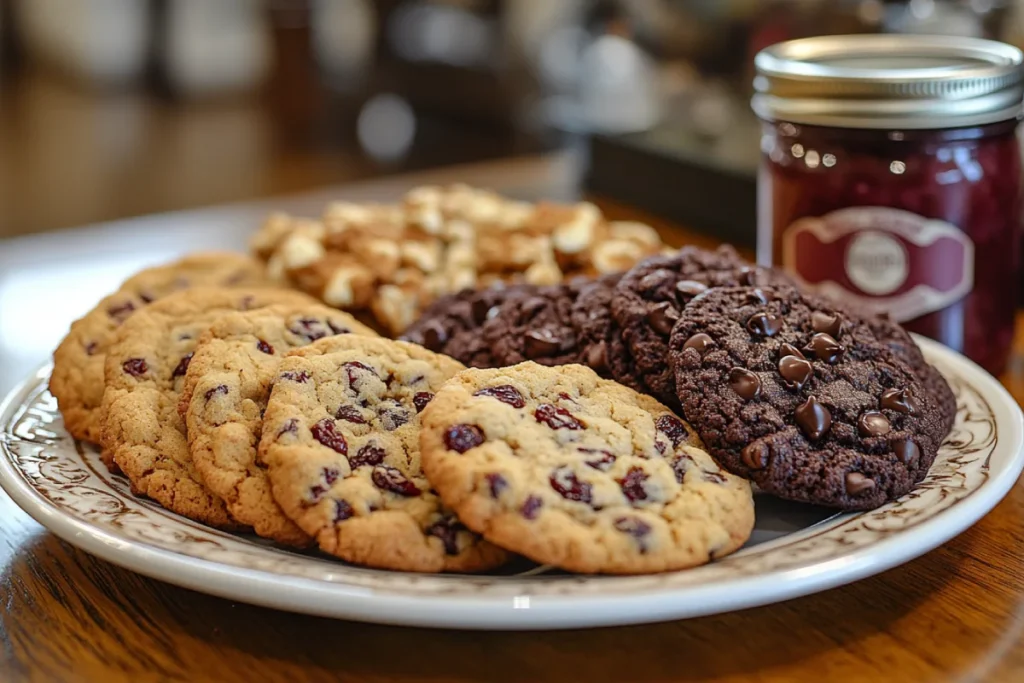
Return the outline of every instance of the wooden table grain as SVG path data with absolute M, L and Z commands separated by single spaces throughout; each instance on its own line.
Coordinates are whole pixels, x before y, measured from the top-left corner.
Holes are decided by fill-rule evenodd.
M 49 534 L 0 493 L 0 681 L 226 681 L 230 682 L 289 681 L 372 683 L 552 682 L 633 681 L 656 683 L 680 681 L 792 682 L 923 681 L 1024 681 L 1024 489 L 1018 484 L 995 510 L 961 536 L 915 561 L 854 584 L 779 604 L 722 615 L 652 625 L 558 632 L 480 633 L 380 626 L 297 615 L 227 601 L 151 580 L 92 557 Z M 1019 322 L 1014 360 L 1002 380 L 1019 402 L 1024 399 L 1024 316 Z M 672 242 L 700 239 L 671 226 L 661 225 Z M 620 217 L 635 213 L 607 202 L 605 208 Z

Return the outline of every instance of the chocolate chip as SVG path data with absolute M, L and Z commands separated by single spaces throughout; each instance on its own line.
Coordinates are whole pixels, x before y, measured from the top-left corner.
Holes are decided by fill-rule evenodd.
M 845 480 L 846 490 L 849 495 L 857 495 L 872 490 L 875 486 L 874 480 L 860 473 L 854 472 L 850 472 L 846 474 Z
M 265 354 L 269 355 L 273 355 L 275 351 L 272 345 L 261 339 L 257 339 L 257 350 Z
M 691 336 L 684 344 L 683 349 L 694 349 L 702 358 L 707 349 L 716 345 L 713 339 L 705 333 L 698 333 Z
M 520 311 L 518 320 L 520 324 L 526 323 L 533 319 L 538 313 L 547 308 L 549 304 L 548 300 L 542 297 L 528 297 L 520 306 Z
M 413 397 L 413 402 L 417 412 L 420 413 L 434 397 L 434 394 L 430 392 L 417 392 Z
M 730 386 L 735 393 L 745 400 L 749 401 L 754 399 L 760 394 L 761 388 L 761 382 L 757 375 L 745 368 L 735 367 L 730 370 L 729 377 Z
M 907 389 L 898 389 L 892 388 L 884 391 L 880 398 L 880 408 L 892 410 L 900 413 L 913 415 L 917 412 L 918 406 L 916 401 Z
M 919 460 L 920 456 L 920 450 L 916 443 L 910 438 L 904 439 L 895 439 L 890 442 L 890 446 L 896 456 L 900 459 L 902 463 L 908 467 L 914 467 Z
M 420 495 L 421 491 L 418 486 L 407 478 L 401 471 L 394 467 L 379 465 L 374 468 L 371 475 L 371 479 L 377 487 L 402 496 L 409 497 Z
M 753 336 L 765 338 L 774 336 L 783 328 L 783 321 L 782 317 L 769 313 L 762 312 L 755 314 L 749 318 L 746 324 L 747 329 Z
M 843 328 L 843 319 L 841 315 L 837 313 L 827 313 L 816 311 L 812 315 L 812 329 L 818 333 L 825 333 L 836 339 L 840 338 Z
M 564 498 L 571 501 L 590 503 L 592 499 L 592 487 L 589 483 L 579 480 L 575 473 L 568 467 L 560 467 L 553 470 L 549 476 L 549 482 L 552 488 Z
M 768 304 L 771 299 L 768 294 L 758 287 L 750 291 L 747 295 L 747 300 L 752 303 L 764 305 Z
M 423 346 L 432 351 L 441 351 L 448 340 L 447 332 L 443 326 L 436 321 L 431 321 L 425 324 L 420 336 Z
M 780 346 L 779 353 L 779 359 L 789 356 L 793 356 L 804 359 L 805 355 L 798 349 L 794 346 L 788 343 L 784 343 Z
M 820 438 L 829 431 L 832 421 L 830 412 L 827 407 L 818 401 L 814 396 L 810 396 L 805 402 L 796 408 L 795 417 L 797 424 L 809 439 L 816 440 Z
M 824 333 L 817 333 L 812 336 L 810 343 L 803 350 L 819 360 L 830 364 L 834 364 L 840 360 L 845 351 L 845 347 L 836 341 L 831 335 Z
M 125 361 L 122 366 L 124 372 L 135 377 L 140 377 L 148 372 L 148 364 L 143 358 L 133 358 Z
M 354 406 L 341 405 L 335 415 L 336 418 L 356 424 L 366 424 L 367 422 L 359 409 Z
M 524 336 L 524 353 L 527 358 L 533 360 L 549 357 L 556 354 L 562 348 L 563 340 L 558 337 L 550 330 L 546 328 L 527 331 Z
M 669 335 L 676 322 L 679 320 L 679 313 L 671 303 L 666 302 L 662 302 L 653 307 L 646 315 L 646 319 L 650 326 L 657 332 L 663 335 Z
M 607 370 L 607 357 L 606 346 L 604 342 L 601 342 L 588 347 L 586 361 L 588 367 L 599 373 Z
M 557 429 L 578 430 L 583 429 L 585 425 L 577 419 L 566 409 L 549 404 L 540 404 L 534 412 L 534 416 L 537 421 L 546 424 L 552 429 L 559 430 Z
M 206 401 L 210 401 L 215 395 L 223 394 L 227 394 L 229 390 L 227 386 L 222 384 L 212 388 L 205 392 L 204 396 Z
M 484 478 L 488 483 L 489 492 L 492 498 L 497 499 L 500 497 L 501 492 L 508 488 L 508 482 L 501 474 L 495 473 L 487 473 Z
M 762 276 L 760 269 L 749 267 L 745 267 L 740 270 L 738 278 L 741 284 L 748 286 L 756 286 L 761 284 Z
M 686 298 L 692 298 L 708 290 L 708 285 L 692 280 L 681 280 L 675 284 L 676 292 Z
M 488 314 L 492 307 L 485 298 L 475 298 L 470 302 L 471 313 L 474 323 L 481 326 L 488 318 Z
M 535 520 L 543 504 L 542 501 L 539 497 L 530 495 L 524 502 L 520 509 L 520 512 L 523 517 L 528 520 Z
M 490 397 L 507 404 L 515 408 L 523 408 L 525 405 L 525 400 L 521 393 L 514 387 L 510 385 L 499 385 L 491 387 L 486 387 L 475 392 L 473 396 L 479 396 Z
M 677 448 L 688 439 L 689 433 L 684 424 L 680 419 L 673 415 L 663 414 L 657 418 L 656 423 L 657 430 L 665 434 Z
M 639 285 L 642 289 L 648 292 L 659 287 L 676 278 L 678 276 L 673 272 L 666 269 L 658 269 L 645 276 L 640 280 Z
M 485 441 L 483 432 L 480 428 L 474 425 L 464 424 L 458 424 L 452 426 L 447 429 L 444 435 L 444 440 L 447 448 L 458 453 L 463 453 L 483 443 Z
M 347 442 L 343 435 L 337 432 L 334 421 L 329 418 L 324 418 L 311 427 L 312 436 L 322 444 L 343 455 L 347 455 L 348 449 Z
M 184 376 L 194 355 L 194 352 L 190 352 L 180 359 L 178 364 L 172 374 L 172 378 L 176 378 L 180 376 Z
M 645 483 L 649 477 L 642 468 L 633 466 L 629 469 L 624 477 L 616 480 L 625 496 L 629 501 L 634 502 L 647 499 L 647 492 L 645 487 Z
M 770 450 L 768 446 L 762 442 L 754 442 L 744 447 L 741 452 L 741 460 L 747 467 L 753 470 L 761 470 L 768 466 L 770 458 Z
M 864 437 L 869 437 L 882 436 L 890 431 L 890 423 L 886 417 L 881 413 L 877 411 L 866 411 L 859 416 L 857 425 L 860 435 Z
M 384 460 L 386 456 L 386 450 L 375 443 L 371 441 L 359 448 L 356 454 L 348 457 L 351 469 L 355 469 L 362 466 L 375 466 L 381 464 Z
M 810 361 L 792 355 L 788 355 L 781 358 L 778 364 L 779 372 L 783 379 L 783 383 L 788 389 L 795 390 L 800 390 L 810 380 L 813 375 L 813 366 Z

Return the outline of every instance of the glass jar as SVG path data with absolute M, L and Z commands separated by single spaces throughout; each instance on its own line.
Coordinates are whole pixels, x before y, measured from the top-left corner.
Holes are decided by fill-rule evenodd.
M 1004 369 L 1012 345 L 1020 257 L 1021 149 L 1016 136 L 1022 96 L 1022 55 L 1018 49 L 993 41 L 917 36 L 841 36 L 792 41 L 771 47 L 757 56 L 758 77 L 753 106 L 764 122 L 762 142 L 763 161 L 759 181 L 758 260 L 763 263 L 780 265 L 802 282 L 829 295 L 888 314 L 908 327 L 966 354 L 994 374 Z

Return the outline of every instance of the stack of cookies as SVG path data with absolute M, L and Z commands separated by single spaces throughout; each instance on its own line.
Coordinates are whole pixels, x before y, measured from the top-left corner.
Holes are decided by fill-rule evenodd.
M 480 369 L 507 366 L 528 360 L 547 366 L 581 364 L 608 378 L 658 399 L 692 424 L 711 453 L 724 468 L 757 484 L 762 491 L 785 498 L 848 510 L 871 509 L 909 492 L 926 474 L 956 415 L 956 400 L 946 381 L 925 359 L 909 334 L 895 323 L 800 290 L 784 273 L 745 262 L 730 246 L 711 251 L 686 246 L 675 254 L 650 257 L 624 273 L 573 279 L 555 286 L 519 285 L 500 289 L 468 290 L 440 298 L 401 337 Z
M 448 187 L 422 187 L 411 190 L 398 205 L 333 203 L 318 220 L 299 219 L 282 214 L 272 215 L 251 242 L 255 255 L 265 262 L 273 279 L 311 294 L 332 306 L 371 317 L 376 327 L 392 335 L 401 333 L 436 297 L 465 289 L 519 282 L 550 286 L 578 274 L 592 275 L 625 270 L 646 257 L 665 250 L 655 230 L 641 223 L 608 221 L 596 206 L 585 202 L 573 205 L 533 204 L 509 200 L 491 192 L 457 185 Z

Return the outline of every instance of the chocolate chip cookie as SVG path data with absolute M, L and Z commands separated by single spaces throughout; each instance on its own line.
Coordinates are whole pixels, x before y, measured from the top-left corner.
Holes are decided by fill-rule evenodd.
M 465 289 L 457 293 L 441 297 L 426 309 L 417 321 L 401 336 L 400 340 L 417 344 L 435 352 L 447 355 L 470 367 L 489 368 L 499 365 L 481 332 L 482 327 L 489 317 L 497 313 L 497 307 L 511 296 L 538 289 L 529 285 L 513 285 L 515 286 L 479 290 Z
M 750 484 L 723 471 L 704 450 L 691 428 L 655 400 L 600 377 L 590 369 L 576 364 L 552 369 L 529 362 L 508 368 L 462 372 L 444 386 L 423 412 L 421 444 L 424 471 L 443 499 L 467 526 L 497 544 L 540 562 L 583 573 L 643 573 L 674 570 L 699 564 L 734 551 L 749 537 L 754 519 Z
M 937 451 L 942 418 L 934 400 L 912 368 L 871 331 L 870 323 L 827 300 L 785 286 L 715 288 L 688 303 L 671 335 L 671 354 L 679 397 L 685 416 L 694 424 L 711 454 L 726 468 L 757 483 L 762 490 L 784 498 L 852 510 L 873 508 L 907 493 L 926 475 Z
M 326 552 L 353 563 L 380 568 L 420 572 L 484 570 L 503 564 L 508 555 L 465 528 L 442 503 L 421 471 L 419 442 L 420 414 L 446 380 L 464 368 L 458 362 L 415 345 L 394 341 L 344 335 L 325 339 L 295 351 L 281 363 L 264 418 L 260 455 L 267 465 L 274 496 L 284 512 Z
M 555 366 L 581 362 L 576 333 L 571 321 L 571 309 L 580 289 L 590 279 L 582 278 L 570 284 L 542 287 L 510 297 L 498 307 L 496 314 L 486 321 L 481 330 L 484 340 L 489 346 L 496 363 L 495 367 L 514 365 L 529 360 L 548 366 Z
M 122 324 L 109 348 L 105 362 L 105 389 L 102 407 L 104 418 L 102 444 L 129 479 L 135 493 L 148 496 L 168 509 L 192 519 L 223 528 L 237 527 L 220 499 L 204 486 L 192 462 L 186 438 L 185 425 L 178 412 L 178 404 L 188 368 L 200 336 L 221 316 L 238 310 L 249 310 L 275 304 L 310 305 L 316 302 L 302 293 L 276 289 L 234 289 L 197 287 L 170 295 L 135 313 Z
M 693 246 L 682 249 L 674 255 L 649 258 L 630 270 L 617 285 L 611 302 L 612 312 L 635 362 L 639 384 L 648 388 L 654 396 L 671 407 L 677 407 L 674 379 L 667 360 L 668 342 L 671 330 L 687 302 L 710 287 L 745 285 L 766 285 L 786 279 L 784 275 L 754 266 L 744 260 L 731 247 L 725 246 L 711 252 Z
M 201 253 L 186 257 L 174 263 L 144 270 L 125 281 L 117 292 L 105 298 L 85 316 L 72 324 L 71 329 L 54 353 L 54 367 L 50 381 L 50 390 L 57 400 L 67 430 L 76 439 L 98 443 L 101 437 L 101 408 L 104 386 L 104 358 L 119 326 L 131 315 L 148 304 L 173 292 L 193 286 L 250 286 L 268 284 L 261 264 L 241 254 L 227 253 Z
M 277 305 L 250 311 L 227 314 L 215 321 L 199 340 L 187 369 L 179 403 L 179 413 L 186 423 L 191 459 L 202 481 L 213 494 L 223 499 L 230 514 L 240 523 L 251 526 L 258 535 L 289 545 L 307 545 L 313 540 L 287 518 L 273 499 L 265 468 L 256 456 L 271 382 L 277 377 L 279 365 L 288 352 L 323 338 L 340 334 L 377 335 L 349 315 L 322 305 Z

